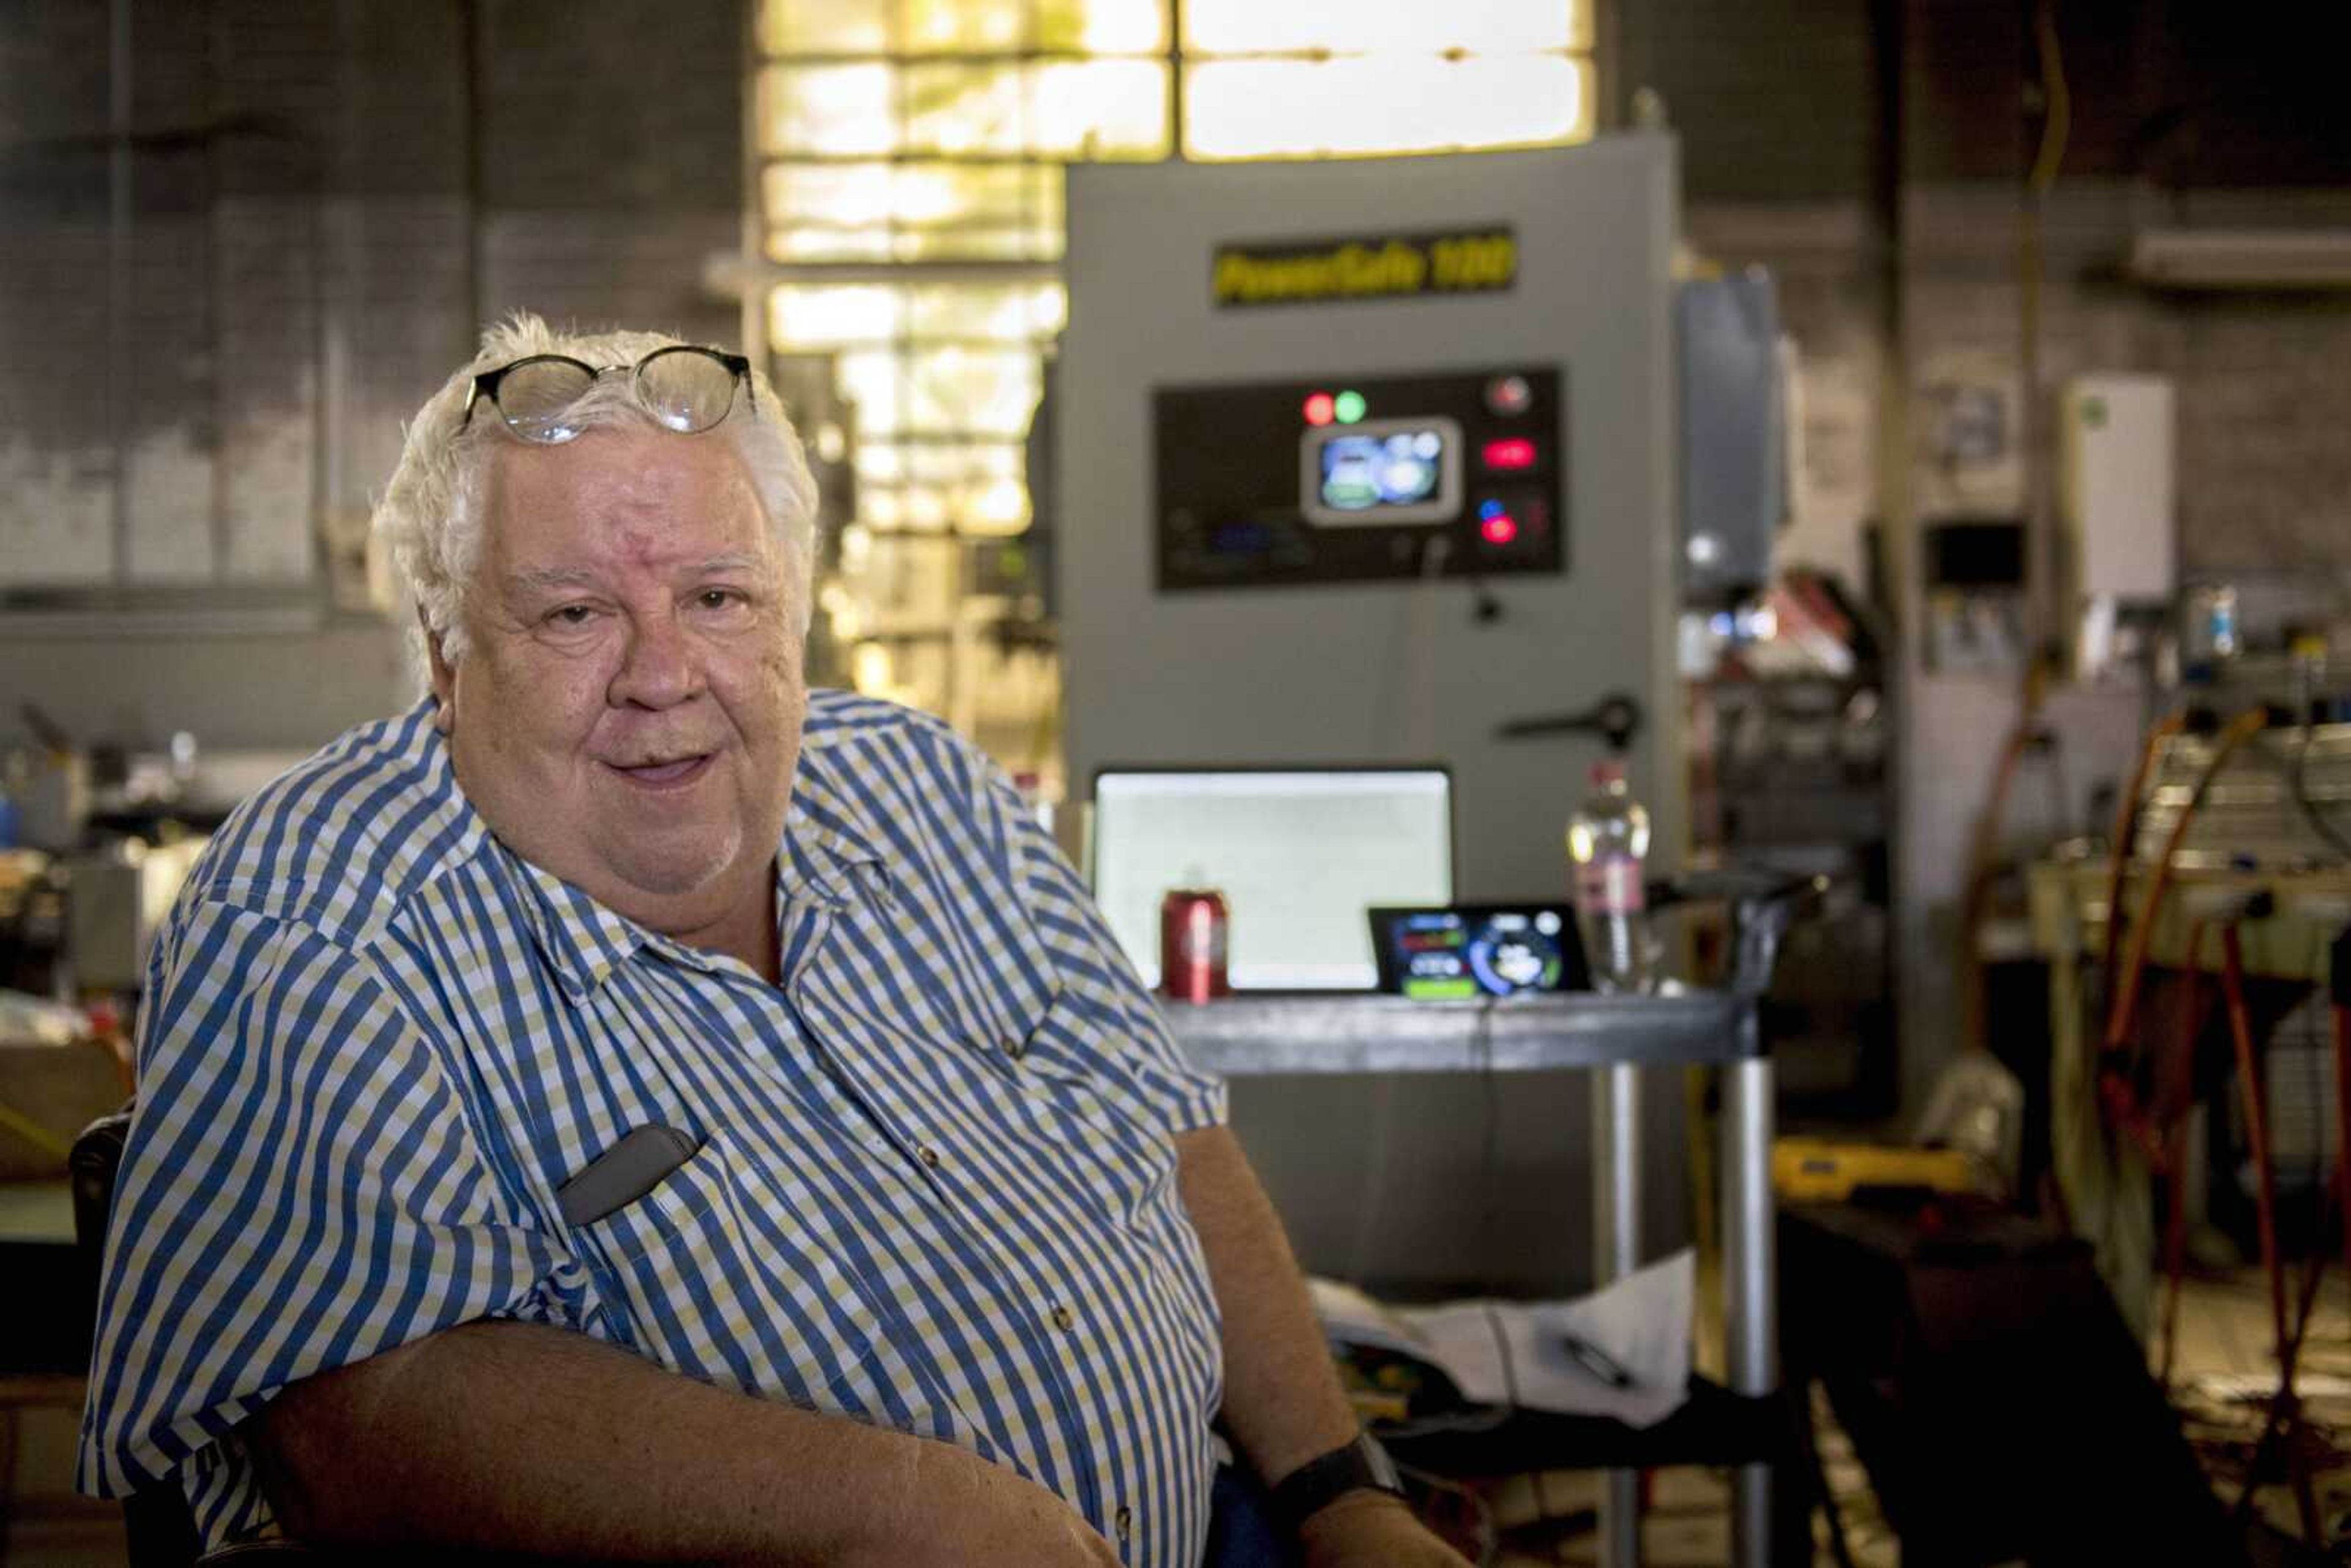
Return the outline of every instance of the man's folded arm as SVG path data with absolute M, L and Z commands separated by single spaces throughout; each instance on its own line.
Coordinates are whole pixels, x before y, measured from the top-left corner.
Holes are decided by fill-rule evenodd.
M 1189 1131 L 1176 1137 L 1181 1194 L 1195 1224 L 1220 1307 L 1226 1376 L 1223 1418 L 1235 1445 L 1268 1486 L 1356 1437 L 1359 1424 L 1334 1372 L 1326 1340 L 1278 1217 L 1229 1127 Z M 1405 1507 L 1380 1492 L 1347 1492 L 1309 1518 L 1299 1533 L 1308 1568 L 1468 1568 L 1463 1559 L 1422 1528 Z
M 1061 1498 L 961 1448 L 704 1385 L 571 1331 L 506 1321 L 468 1323 L 288 1386 L 243 1428 L 274 1511 L 291 1537 L 319 1546 L 444 1546 L 607 1560 L 751 1563 L 1101 1565 L 1117 1563 L 1109 1546 Z

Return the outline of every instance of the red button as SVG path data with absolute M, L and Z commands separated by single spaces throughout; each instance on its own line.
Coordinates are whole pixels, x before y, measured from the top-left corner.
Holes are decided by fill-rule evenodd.
M 1523 470 L 1534 465 L 1538 455 L 1535 444 L 1531 440 L 1521 438 L 1507 438 L 1486 442 L 1482 452 L 1484 465 L 1490 470 Z

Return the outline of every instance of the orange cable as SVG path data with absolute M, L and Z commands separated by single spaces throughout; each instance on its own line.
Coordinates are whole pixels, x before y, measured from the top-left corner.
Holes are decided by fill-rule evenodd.
M 2346 1266 L 2346 1278 L 2351 1278 L 2351 1009 L 2338 1003 L 2331 1007 L 2332 1049 L 2334 1061 L 2336 1128 L 2336 1179 L 2340 1221 L 2344 1230 L 2344 1257 Z
M 2275 1182 L 2270 1156 L 2265 1096 L 2244 995 L 2242 952 L 2239 923 L 2232 919 L 2222 926 L 2223 995 L 2246 1106 L 2248 1137 L 2255 1166 L 2259 1240 L 2268 1282 L 2280 1384 L 2273 1404 L 2290 1425 L 2300 1418 L 2294 1384 L 2301 1337 L 2299 1331 L 2289 1336 L 2284 1266 L 2277 1238 Z M 2290 1443 L 2284 1458 L 2305 1541 L 2314 1543 L 2321 1539 L 2321 1521 L 2307 1468 L 2299 1462 Z M 2305 1281 L 2305 1298 L 2314 1292 L 2324 1258 L 2313 1261 Z M 2249 1477 L 2249 1487 L 2259 1479 L 2257 1470 Z
M 2220 732 L 2204 770 L 2173 825 L 2153 869 L 2149 890 L 2130 938 L 2128 956 L 2115 991 L 2110 993 L 2108 1023 L 2105 1042 L 2107 1051 L 2120 1051 L 2127 1043 L 2135 1016 L 2137 995 L 2158 913 L 2172 881 L 2177 852 L 2213 780 L 2239 747 L 2266 724 L 2266 713 L 2258 707 L 2239 716 Z M 2110 927 L 2119 909 L 2109 908 Z
M 2184 1278 L 2186 1227 L 2186 1141 L 2189 1121 L 2186 1105 L 2181 1105 L 2162 1131 L 2164 1164 L 2167 1167 L 2166 1287 L 2162 1313 L 2159 1384 L 2168 1393 L 2175 1359 L 2178 1322 Z M 2189 1097 L 2193 1095 L 2193 1055 L 2197 1036 L 2197 1006 L 2200 1000 L 2198 985 L 2205 925 L 2199 919 L 2190 930 L 2179 1003 L 2182 1051 L 2189 1060 Z M 2159 1082 L 2152 1092 L 2159 1119 L 2164 1101 L 2163 1087 Z
M 2223 997 L 2245 1105 L 2248 1139 L 2255 1166 L 2259 1242 L 2264 1270 L 2268 1278 L 2275 1348 L 2282 1365 L 2285 1365 L 2288 1340 L 2284 1278 L 2276 1229 L 2274 1174 L 2271 1166 L 2266 1109 L 2260 1066 L 2252 1037 L 2243 987 L 2242 950 L 2239 925 L 2233 919 L 2221 926 Z M 2292 1369 L 2286 1370 L 2290 1399 Z
M 2111 1009 L 2120 950 L 2126 877 L 2147 780 L 2162 744 L 2184 729 L 2184 716 L 2174 713 L 2150 728 L 2144 739 L 2127 788 L 2117 800 L 2116 819 L 2110 841 L 2106 905 L 2107 912 L 2102 964 L 2102 995 Z

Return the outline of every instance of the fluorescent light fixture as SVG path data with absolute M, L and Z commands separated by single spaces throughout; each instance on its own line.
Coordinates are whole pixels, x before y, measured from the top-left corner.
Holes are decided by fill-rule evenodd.
M 2351 287 L 2351 230 L 2175 229 L 2141 231 L 2133 237 L 2127 266 L 2132 277 L 2152 287 L 2189 289 L 2319 289 Z

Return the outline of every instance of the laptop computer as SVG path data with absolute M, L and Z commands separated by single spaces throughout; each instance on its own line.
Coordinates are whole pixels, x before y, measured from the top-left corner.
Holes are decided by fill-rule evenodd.
M 1105 766 L 1094 774 L 1088 862 L 1092 889 L 1113 932 L 1149 987 L 1159 983 L 1159 904 L 1171 888 L 1212 888 L 1225 895 L 1229 912 L 1228 974 L 1236 992 L 1371 991 L 1380 977 L 1365 912 L 1377 906 L 1447 904 L 1453 894 L 1452 779 L 1445 767 L 1433 766 L 1150 768 Z

